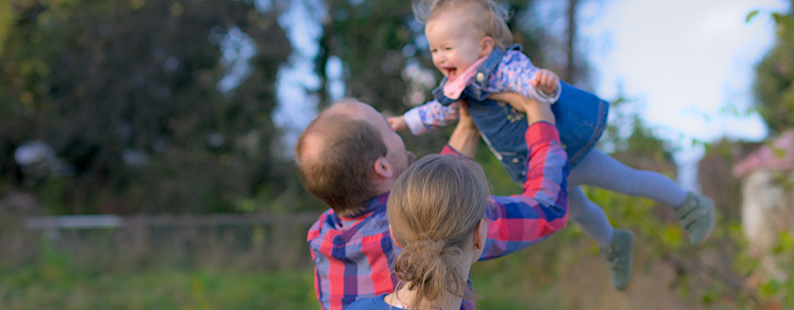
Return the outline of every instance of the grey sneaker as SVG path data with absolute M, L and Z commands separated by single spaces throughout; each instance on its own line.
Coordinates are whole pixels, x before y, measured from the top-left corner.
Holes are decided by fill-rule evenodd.
M 632 277 L 633 261 L 633 242 L 634 238 L 633 234 L 630 230 L 622 229 L 615 229 L 613 233 L 613 238 L 611 244 L 605 249 L 601 249 L 608 266 L 611 270 L 611 281 L 614 288 L 619 291 L 625 290 L 628 286 Z
M 715 228 L 715 213 L 713 200 L 708 197 L 689 192 L 684 202 L 680 207 L 676 209 L 675 215 L 679 222 L 688 232 L 690 244 L 698 248 L 704 245 L 709 239 Z

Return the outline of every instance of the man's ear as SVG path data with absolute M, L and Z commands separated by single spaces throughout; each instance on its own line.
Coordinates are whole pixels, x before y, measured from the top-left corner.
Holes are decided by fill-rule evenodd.
M 482 38 L 480 42 L 480 58 L 483 57 L 490 55 L 493 51 L 495 44 L 494 40 L 491 36 L 487 36 L 483 38 Z
M 379 157 L 375 162 L 373 168 L 373 172 L 374 170 L 376 176 L 380 178 L 387 179 L 392 178 L 394 174 L 391 164 L 386 157 Z

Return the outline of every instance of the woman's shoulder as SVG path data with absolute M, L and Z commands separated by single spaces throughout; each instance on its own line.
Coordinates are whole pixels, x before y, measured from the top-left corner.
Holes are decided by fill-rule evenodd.
M 351 304 L 345 309 L 350 310 L 379 310 L 383 309 L 387 310 L 392 309 L 400 309 L 395 307 L 391 307 L 384 301 L 384 297 L 388 294 L 382 294 L 371 298 L 361 299 L 356 301 Z

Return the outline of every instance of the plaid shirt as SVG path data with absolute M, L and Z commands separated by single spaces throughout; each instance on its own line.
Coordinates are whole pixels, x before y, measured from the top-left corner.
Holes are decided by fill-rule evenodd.
M 399 250 L 394 244 L 389 231 L 386 207 L 389 192 L 372 199 L 359 216 L 350 218 L 339 217 L 330 209 L 323 213 L 310 229 L 307 237 L 315 267 L 315 291 L 322 307 L 327 310 L 342 310 L 358 299 L 370 298 L 380 294 L 393 292 L 398 281 L 390 269 Z M 521 195 L 505 196 L 493 196 L 489 199 L 493 206 L 487 214 L 488 228 L 486 245 L 480 260 L 497 258 L 520 250 L 543 239 L 564 227 L 567 221 L 567 201 L 566 182 L 568 170 L 567 155 L 561 146 L 557 129 L 550 124 L 541 122 L 530 126 L 525 136 L 529 150 L 530 158 L 528 165 L 527 179 Z M 440 153 L 463 156 L 447 145 Z M 473 302 L 464 299 L 463 309 L 474 309 Z

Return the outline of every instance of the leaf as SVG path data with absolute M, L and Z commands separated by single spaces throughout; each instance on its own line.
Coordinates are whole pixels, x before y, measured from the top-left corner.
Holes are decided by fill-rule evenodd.
M 786 18 L 782 15 L 778 13 L 773 13 L 771 15 L 775 21 L 778 26 L 782 25 L 785 19 Z
M 754 17 L 758 15 L 759 11 L 760 10 L 754 10 L 750 12 L 749 12 L 746 18 L 746 23 L 749 23 Z

